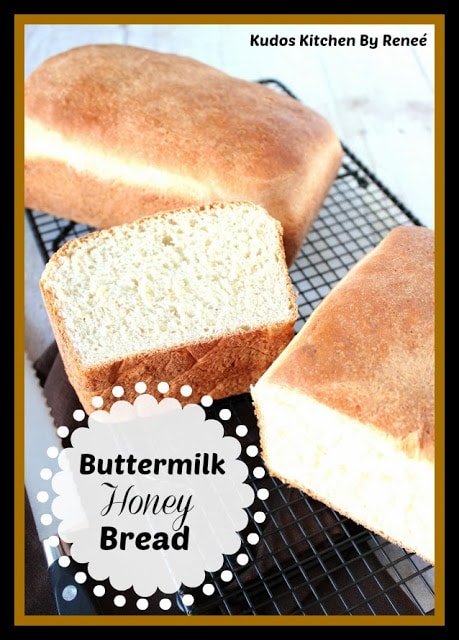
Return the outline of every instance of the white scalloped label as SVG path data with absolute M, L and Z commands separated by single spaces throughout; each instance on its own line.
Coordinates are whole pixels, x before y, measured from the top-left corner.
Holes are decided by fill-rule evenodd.
M 223 565 L 224 556 L 236 553 L 241 545 L 240 533 L 248 524 L 247 508 L 254 501 L 254 491 L 246 483 L 248 468 L 239 458 L 242 447 L 236 438 L 226 435 L 219 420 L 207 419 L 203 407 L 193 404 L 182 406 L 177 400 L 164 399 L 159 402 L 146 393 L 136 398 L 135 402 L 117 401 L 109 411 L 96 410 L 89 416 L 88 426 L 75 429 L 70 446 L 59 455 L 60 470 L 53 478 L 52 484 L 56 495 L 52 507 L 54 515 L 60 519 L 59 534 L 62 540 L 71 544 L 71 555 L 78 563 L 88 563 L 88 573 L 97 581 L 108 579 L 118 592 L 132 587 L 139 596 L 147 597 L 159 590 L 165 593 L 175 593 L 182 585 L 192 588 L 203 583 L 206 571 L 218 571 Z

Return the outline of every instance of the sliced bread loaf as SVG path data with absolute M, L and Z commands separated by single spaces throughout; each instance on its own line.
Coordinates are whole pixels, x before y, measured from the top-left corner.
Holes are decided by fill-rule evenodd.
M 167 382 L 170 387 L 169 395 L 181 398 L 181 386 L 190 385 L 193 392 L 187 400 L 198 402 L 205 393 L 216 399 L 246 392 L 292 338 L 297 314 L 296 300 L 285 259 L 281 225 L 261 207 L 250 203 L 216 203 L 211 205 L 165 212 L 104 230 L 70 241 L 54 254 L 46 266 L 40 282 L 43 298 L 69 379 L 88 413 L 93 410 L 92 397 L 102 396 L 105 409 L 115 401 L 111 391 L 116 385 L 124 388 L 124 399 L 132 400 L 136 394 L 134 387 L 137 382 L 145 382 L 149 393 L 161 397 L 157 390 L 158 383 Z
M 427 228 L 402 226 L 391 231 L 377 247 L 355 265 L 314 311 L 305 325 L 251 390 L 260 428 L 263 457 L 270 472 L 287 483 L 304 491 L 380 535 L 433 563 L 435 535 L 434 489 L 435 417 L 434 388 L 434 232 Z

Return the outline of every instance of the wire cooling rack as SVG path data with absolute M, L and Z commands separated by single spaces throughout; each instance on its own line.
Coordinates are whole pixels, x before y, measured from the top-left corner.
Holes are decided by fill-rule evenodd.
M 241 458 L 247 465 L 250 474 L 247 480 L 254 490 L 255 502 L 247 509 L 249 524 L 240 534 L 242 546 L 236 555 L 225 557 L 223 567 L 216 573 L 207 573 L 203 584 L 198 588 L 180 590 L 173 596 L 156 593 L 139 612 L 135 592 L 126 591 L 124 608 L 115 605 L 109 583 L 104 584 L 106 595 L 98 600 L 102 614 L 227 615 L 362 615 L 434 615 L 434 568 L 415 555 L 397 547 L 297 490 L 286 486 L 265 471 L 259 450 L 258 431 L 250 396 L 246 394 L 214 403 L 206 412 L 209 418 L 218 417 L 221 408 L 229 408 L 231 416 L 224 424 L 226 434 L 240 439 L 242 452 Z M 290 271 L 291 277 L 298 294 L 299 317 L 295 329 L 299 330 L 315 307 L 357 261 L 380 242 L 391 229 L 399 225 L 421 224 L 355 156 L 344 144 L 344 156 L 342 166 L 318 217 Z M 93 228 L 54 217 L 42 212 L 25 210 L 45 262 L 68 239 L 88 234 Z M 276 80 L 260 80 L 273 89 L 293 96 L 287 88 Z

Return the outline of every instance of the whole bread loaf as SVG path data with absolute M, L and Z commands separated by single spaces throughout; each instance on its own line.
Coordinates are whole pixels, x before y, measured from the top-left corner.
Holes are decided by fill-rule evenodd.
M 434 379 L 434 231 L 416 226 L 400 226 L 389 233 L 378 246 L 358 262 L 315 309 L 303 327 L 251 390 L 260 428 L 263 456 L 270 473 L 300 489 L 394 543 L 416 553 L 430 563 L 434 563 L 434 434 L 435 430 Z
M 282 224 L 287 264 L 292 264 L 335 178 L 342 160 L 342 147 L 331 125 L 320 115 L 291 97 L 257 83 L 236 78 L 191 58 L 125 45 L 98 44 L 74 48 L 46 60 L 25 79 L 25 206 L 99 228 L 105 228 L 158 212 L 219 201 L 250 201 L 261 205 Z
M 93 397 L 101 397 L 107 409 L 114 401 L 113 388 L 118 385 L 125 390 L 122 398 L 132 402 L 138 394 L 134 386 L 141 381 L 155 397 L 171 396 L 198 403 L 205 394 L 215 399 L 246 393 L 292 338 L 298 313 L 296 298 L 285 261 L 281 224 L 259 206 L 251 203 L 216 203 L 210 205 L 160 213 L 71 240 L 55 253 L 45 267 L 40 283 L 44 301 L 68 377 L 87 413 L 94 410 Z M 183 385 L 191 386 L 192 395 L 182 396 Z M 160 382 L 170 385 L 167 394 L 157 388 Z

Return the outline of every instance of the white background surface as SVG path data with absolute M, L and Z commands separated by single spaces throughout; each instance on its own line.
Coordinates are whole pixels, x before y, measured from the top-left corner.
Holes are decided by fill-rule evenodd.
M 71 47 L 91 43 L 127 43 L 193 57 L 238 77 L 250 80 L 273 78 L 283 83 L 303 102 L 325 116 L 334 127 L 341 140 L 422 223 L 432 228 L 435 224 L 434 187 L 435 28 L 433 24 L 278 24 L 174 24 L 170 25 L 150 24 L 28 24 L 25 29 L 25 76 L 48 57 Z M 26 226 L 26 347 L 31 357 L 35 358 L 52 339 L 38 290 L 38 280 L 44 265 Z M 300 46 L 300 37 L 305 34 L 355 36 L 356 46 Z M 427 37 L 427 46 L 383 46 L 382 40 L 384 33 L 394 36 Z M 250 46 L 252 35 L 295 37 L 295 46 Z M 378 38 L 378 47 L 361 46 L 360 34 Z

